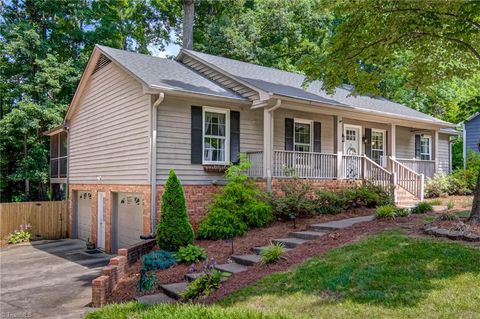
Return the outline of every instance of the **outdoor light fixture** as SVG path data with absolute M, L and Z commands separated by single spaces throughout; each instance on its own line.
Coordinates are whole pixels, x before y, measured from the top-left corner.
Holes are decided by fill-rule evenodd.
M 345 136 L 346 135 L 342 134 L 342 143 L 346 142 L 345 141 Z
M 290 220 L 294 221 L 293 222 L 293 228 L 296 229 L 296 215 L 294 214 L 290 214 L 289 216 Z
M 364 135 L 362 139 L 363 143 L 363 144 L 367 144 L 368 140 Z

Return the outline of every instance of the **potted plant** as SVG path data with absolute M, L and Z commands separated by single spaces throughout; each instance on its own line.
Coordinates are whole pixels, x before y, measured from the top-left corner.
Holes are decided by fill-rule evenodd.
M 86 246 L 87 250 L 91 250 L 95 249 L 95 243 L 91 242 L 89 238 L 88 237 L 86 244 Z

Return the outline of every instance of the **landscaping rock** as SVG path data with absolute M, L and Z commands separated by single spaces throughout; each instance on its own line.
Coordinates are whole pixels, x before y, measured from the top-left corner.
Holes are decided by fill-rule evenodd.
M 179 283 L 168 284 L 162 285 L 160 286 L 166 295 L 174 299 L 180 299 L 181 295 L 186 289 L 188 285 L 188 282 L 181 282 Z
M 324 235 L 328 233 L 325 231 L 299 231 L 297 232 L 293 232 L 288 235 L 291 237 L 293 237 L 301 239 L 310 240 L 315 239 Z
M 261 251 L 265 249 L 271 247 L 269 246 L 263 246 L 259 247 L 255 247 L 251 249 L 257 254 L 261 254 Z M 288 248 L 284 247 L 283 250 L 284 253 L 291 250 L 291 248 Z
M 166 304 L 175 303 L 176 301 L 175 299 L 171 298 L 165 294 L 163 293 L 157 293 L 159 294 L 140 296 L 141 297 L 137 297 L 134 299 L 143 304 L 150 305 L 162 304 Z
M 227 263 L 225 264 L 220 264 L 215 266 L 215 269 L 225 272 L 231 273 L 233 274 L 245 271 L 249 268 L 246 266 L 241 265 L 237 263 Z
M 294 248 L 297 246 L 305 243 L 309 241 L 308 240 L 296 238 L 282 238 L 278 239 L 274 239 L 273 242 L 275 243 L 279 243 L 284 245 L 284 247 L 290 248 Z
M 314 224 L 310 226 L 311 229 L 316 230 L 321 230 L 319 231 L 325 230 L 329 231 L 330 230 L 334 230 L 343 229 L 351 226 L 358 223 L 371 221 L 375 219 L 375 216 L 371 215 L 369 216 L 363 216 L 346 219 L 318 224 Z

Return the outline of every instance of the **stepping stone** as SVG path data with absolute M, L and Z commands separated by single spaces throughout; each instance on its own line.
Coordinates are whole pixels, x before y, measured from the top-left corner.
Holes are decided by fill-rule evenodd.
M 288 235 L 291 237 L 293 237 L 301 239 L 312 240 L 320 237 L 326 234 L 328 232 L 320 231 L 299 231 L 297 232 L 293 232 Z
M 181 295 L 186 289 L 188 285 L 188 282 L 181 282 L 179 283 L 168 284 L 162 285 L 160 286 L 166 295 L 174 299 L 180 299 Z
M 270 246 L 263 246 L 259 247 L 255 247 L 251 249 L 257 254 L 261 254 L 261 251 L 267 248 L 272 247 Z M 284 253 L 291 250 L 291 248 L 288 248 L 284 247 L 283 250 Z
M 226 272 L 234 274 L 242 272 L 247 270 L 248 268 L 247 266 L 241 265 L 237 263 L 228 263 L 224 264 L 220 264 L 215 266 L 215 269 L 219 270 L 223 272 Z
M 274 239 L 273 242 L 275 243 L 279 243 L 284 245 L 284 247 L 290 248 L 294 248 L 297 246 L 305 243 L 309 241 L 308 240 L 296 238 L 282 238 L 278 239 Z
M 204 272 L 201 272 L 197 273 L 190 273 L 185 275 L 185 279 L 189 282 L 190 282 L 201 276 L 202 276 L 206 274 Z M 228 279 L 228 277 L 225 277 L 220 280 L 223 281 L 224 281 Z
M 232 260 L 241 265 L 248 266 L 252 266 L 260 262 L 261 261 L 261 257 L 259 255 L 253 254 L 250 254 L 246 255 L 239 255 L 231 256 Z
M 177 300 L 171 298 L 165 294 L 163 293 L 157 293 L 159 294 L 140 296 L 141 297 L 137 297 L 134 299 L 143 304 L 150 305 L 162 304 L 166 304 L 175 303 L 176 301 Z
M 335 221 L 324 223 L 310 225 L 310 228 L 314 230 L 335 230 L 347 228 L 352 226 L 353 225 L 358 223 L 371 221 L 375 219 L 375 216 L 371 215 L 369 216 L 363 216 L 352 218 Z

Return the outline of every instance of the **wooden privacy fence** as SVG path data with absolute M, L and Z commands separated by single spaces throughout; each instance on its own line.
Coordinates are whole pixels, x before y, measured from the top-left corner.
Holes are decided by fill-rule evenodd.
M 0 203 L 0 239 L 5 239 L 6 236 L 23 224 L 31 224 L 32 239 L 57 239 L 66 238 L 67 229 L 66 218 L 66 201 L 45 201 L 43 202 L 30 202 L 8 203 Z

